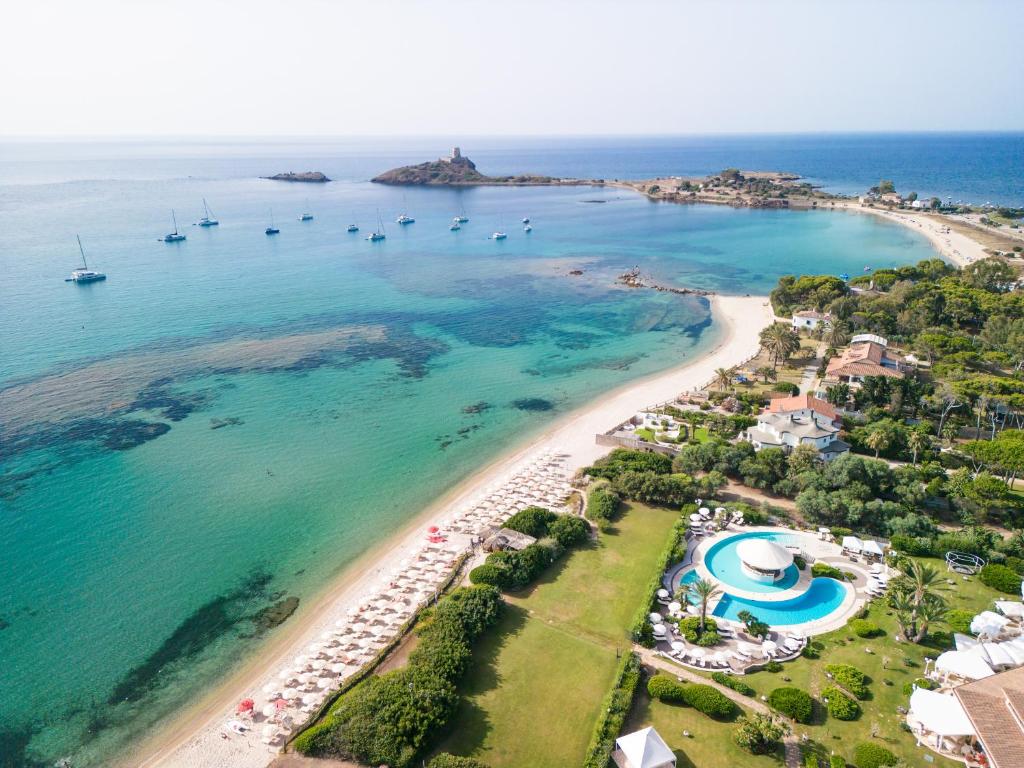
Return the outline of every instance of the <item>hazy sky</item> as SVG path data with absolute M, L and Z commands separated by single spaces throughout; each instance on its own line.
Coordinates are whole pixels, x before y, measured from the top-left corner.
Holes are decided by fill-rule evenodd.
M 14 0 L 3 7 L 0 49 L 0 134 L 341 135 L 404 134 L 579 134 L 874 130 L 1024 130 L 1024 0 L 856 0 L 623 0 L 616 2 L 477 0 L 172 0 Z

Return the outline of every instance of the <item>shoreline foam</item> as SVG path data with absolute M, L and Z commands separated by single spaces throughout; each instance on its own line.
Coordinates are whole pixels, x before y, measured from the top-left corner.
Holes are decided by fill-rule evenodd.
M 547 450 L 565 454 L 568 467 L 573 471 L 592 462 L 608 450 L 596 444 L 595 436 L 649 405 L 670 400 L 681 392 L 701 386 L 713 377 L 715 368 L 739 365 L 759 351 L 758 332 L 775 318 L 765 296 L 717 296 L 710 299 L 713 319 L 723 331 L 716 345 L 683 365 L 620 387 L 558 420 L 551 428 L 468 477 L 413 518 L 403 528 L 343 569 L 335 580 L 298 616 L 280 629 L 261 651 L 166 728 L 149 737 L 134 755 L 126 755 L 118 764 L 140 766 L 185 766 L 199 768 L 228 765 L 232 768 L 267 766 L 277 755 L 258 742 L 235 752 L 226 763 L 220 731 L 238 700 L 258 689 L 264 680 L 321 632 L 325 626 L 372 589 L 389 564 L 401 559 L 408 551 L 421 544 L 424 525 L 468 504 L 485 490 Z

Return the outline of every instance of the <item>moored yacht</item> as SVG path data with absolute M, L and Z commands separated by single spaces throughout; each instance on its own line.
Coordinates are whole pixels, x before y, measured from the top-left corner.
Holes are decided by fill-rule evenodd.
M 532 231 L 532 227 L 528 222 L 524 227 L 524 232 L 528 233 Z
M 378 228 L 365 239 L 372 242 L 376 242 L 384 240 L 386 236 L 384 232 L 383 223 L 378 210 Z
M 402 214 L 397 217 L 396 222 L 401 225 L 411 224 L 415 222 L 414 218 L 405 214 Z
M 107 276 L 103 273 L 92 270 L 88 268 L 83 247 L 81 243 L 80 237 L 76 235 L 80 251 L 82 258 L 83 266 L 73 269 L 69 277 L 64 279 L 66 282 L 87 283 L 105 280 Z
M 507 234 L 501 231 L 497 231 L 491 234 L 491 239 L 496 240 L 502 240 L 507 238 Z
M 461 224 L 457 221 L 453 221 L 450 226 L 449 229 L 452 231 L 457 231 L 461 229 Z
M 167 243 L 178 242 L 186 240 L 186 236 L 178 232 L 176 221 L 176 216 L 174 211 L 172 208 L 172 220 L 174 227 L 173 232 L 165 235 L 162 239 L 162 241 Z
M 273 214 L 271 209 L 270 214 L 271 223 L 265 230 L 265 235 L 276 235 L 281 231 L 274 225 Z
M 355 224 L 354 223 L 349 225 L 348 226 L 346 231 L 350 233 L 358 232 L 359 231 L 359 227 Z
M 203 198 L 204 216 L 199 219 L 194 225 L 204 227 L 219 226 L 219 221 L 212 217 L 207 205 L 205 198 Z

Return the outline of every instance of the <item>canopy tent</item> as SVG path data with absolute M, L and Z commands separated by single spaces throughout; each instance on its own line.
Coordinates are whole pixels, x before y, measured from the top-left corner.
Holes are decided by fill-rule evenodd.
M 910 710 L 926 729 L 943 736 L 967 736 L 975 734 L 975 729 L 959 701 L 954 695 L 941 693 L 917 687 L 910 696 Z
M 979 656 L 968 652 L 954 651 L 947 651 L 936 659 L 935 666 L 937 670 L 965 678 L 975 680 L 991 676 L 995 673 L 986 661 Z
M 653 727 L 647 727 L 616 739 L 616 745 L 630 768 L 666 768 L 676 766 L 676 756 Z
M 1006 625 L 1009 624 L 1009 619 L 992 611 L 983 611 L 972 619 L 970 626 L 971 633 L 980 634 L 984 634 L 993 637 L 999 634 Z
M 966 651 L 975 646 L 978 645 L 978 640 L 970 636 L 959 633 L 954 633 L 954 638 L 955 646 L 957 651 Z
M 996 600 L 995 605 L 996 609 L 1005 616 L 1019 619 L 1024 618 L 1024 603 L 1017 601 L 1010 601 Z
M 857 536 L 848 535 L 843 537 L 842 542 L 842 549 L 858 553 L 863 551 L 864 544 Z
M 1019 644 L 1004 642 L 997 644 L 1001 651 L 1009 655 L 1013 661 L 1013 666 L 1017 666 L 1024 665 L 1024 648 Z
M 862 542 L 862 552 L 867 555 L 875 556 L 879 558 L 883 556 L 883 550 L 876 540 L 866 540 Z
M 979 643 L 966 652 L 976 655 L 984 660 L 993 667 L 1003 667 L 1016 666 L 1016 662 L 1013 656 L 1000 644 L 989 642 Z

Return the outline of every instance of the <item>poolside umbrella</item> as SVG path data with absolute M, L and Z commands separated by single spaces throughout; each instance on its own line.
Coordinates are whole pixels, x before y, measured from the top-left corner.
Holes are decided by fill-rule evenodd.
M 723 651 L 718 651 L 712 656 L 714 662 L 718 664 L 723 664 L 723 665 L 728 663 L 727 654 Z
M 268 703 L 261 709 L 261 713 L 265 718 L 269 718 L 274 716 L 277 712 L 276 706 L 272 703 Z
M 671 645 L 672 650 L 677 652 L 684 651 L 686 647 L 685 643 L 677 640 L 672 642 Z
M 666 637 L 667 631 L 664 624 L 654 624 L 653 627 L 653 633 L 655 637 L 662 638 Z
M 778 647 L 776 643 L 770 640 L 766 640 L 762 642 L 761 649 L 766 657 L 778 650 Z
M 710 509 L 706 507 L 700 507 L 698 510 L 698 514 L 702 517 L 706 517 L 710 515 Z
M 706 654 L 705 649 L 700 647 L 693 647 L 688 650 L 689 656 L 696 661 L 704 658 Z
M 250 698 L 246 698 L 241 701 L 238 706 L 236 711 L 239 713 L 248 712 L 252 712 L 255 706 L 254 700 Z
M 676 601 L 672 601 L 667 606 L 669 611 L 674 613 L 682 610 L 682 606 L 680 602 Z
M 690 521 L 694 523 L 698 523 L 698 524 L 703 522 L 703 518 L 697 513 L 694 513 L 689 516 Z
M 649 613 L 649 621 L 653 624 L 661 624 L 664 620 L 662 614 L 655 612 Z
M 657 597 L 661 599 L 666 599 L 670 596 L 668 590 L 662 588 L 657 591 Z

